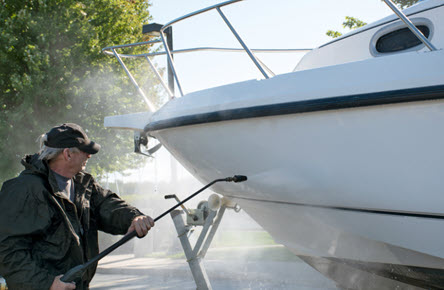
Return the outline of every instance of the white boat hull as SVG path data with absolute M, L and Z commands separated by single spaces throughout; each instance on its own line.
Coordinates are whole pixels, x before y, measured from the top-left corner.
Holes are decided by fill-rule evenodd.
M 248 176 L 248 181 L 240 184 L 216 184 L 213 190 L 234 200 L 280 243 L 285 245 L 309 264 L 336 281 L 340 287 L 358 289 L 413 289 L 417 287 L 444 289 L 444 139 L 440 128 L 444 121 L 444 59 L 442 30 L 444 6 L 441 0 L 422 2 L 406 10 L 414 24 L 429 29 L 429 38 L 438 48 L 429 50 L 424 43 L 410 38 L 403 23 L 390 16 L 334 40 L 308 53 L 293 72 L 261 80 L 252 80 L 190 93 L 180 98 L 174 98 L 157 111 L 144 116 L 147 121 L 141 126 L 136 117 L 118 121 L 116 127 L 133 128 L 158 139 L 188 171 L 205 184 L 216 179 L 237 174 Z M 368 274 L 365 279 L 357 279 L 363 272 Z M 380 43 L 391 44 L 384 48 Z
M 248 182 L 232 185 L 219 185 L 214 187 L 216 192 L 233 198 L 277 240 L 301 255 L 338 258 L 438 268 L 444 268 L 444 218 L 444 180 L 441 176 L 444 171 L 444 139 L 440 133 L 439 124 L 444 123 L 444 101 L 439 100 L 287 115 L 212 123 L 161 130 L 152 133 L 188 170 L 205 183 L 222 176 L 241 174 L 248 175 Z

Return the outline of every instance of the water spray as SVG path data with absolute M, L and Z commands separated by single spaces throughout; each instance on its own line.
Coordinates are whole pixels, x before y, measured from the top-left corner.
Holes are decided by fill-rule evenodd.
M 123 236 L 120 240 L 103 251 L 85 263 L 74 267 L 69 270 L 62 276 L 60 280 L 64 282 L 71 282 L 77 279 L 81 279 L 88 268 L 106 256 L 117 248 L 124 244 L 136 236 L 137 236 L 137 232 L 135 230 Z M 209 187 L 218 182 L 236 182 L 234 183 L 242 182 L 247 180 L 247 176 L 239 175 L 234 175 L 236 176 L 219 179 L 214 180 L 191 195 L 185 199 L 169 209 L 154 219 L 154 223 L 171 212 L 175 209 L 191 199 Z

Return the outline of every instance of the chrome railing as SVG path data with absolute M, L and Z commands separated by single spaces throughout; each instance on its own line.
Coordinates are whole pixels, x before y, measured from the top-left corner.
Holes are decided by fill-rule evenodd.
M 236 31 L 222 11 L 221 7 L 235 3 L 244 0 L 231 0 L 208 7 L 186 15 L 176 19 L 166 24 L 161 28 L 160 33 L 161 40 L 157 40 L 124 45 L 119 45 L 107 47 L 101 50 L 103 53 L 115 56 L 136 88 L 138 92 L 146 102 L 150 110 L 154 110 L 153 104 L 149 101 L 133 76 L 124 63 L 122 58 L 145 58 L 171 99 L 173 94 L 167 85 L 163 80 L 159 72 L 152 62 L 148 57 L 167 54 L 168 62 L 176 84 L 181 96 L 184 95 L 181 84 L 178 77 L 174 61 L 172 55 L 176 54 L 200 51 L 212 51 L 235 52 L 246 52 L 255 65 L 264 77 L 268 78 L 275 75 L 272 70 L 267 67 L 253 52 L 265 53 L 270 52 L 274 53 L 279 52 L 307 52 L 312 49 L 250 49 Z M 195 48 L 176 50 L 171 51 L 166 42 L 165 30 L 175 24 L 186 19 L 215 9 L 219 14 L 242 46 L 242 48 L 199 47 Z M 161 52 L 138 54 L 120 54 L 115 51 L 118 49 L 132 47 L 143 45 L 151 45 L 162 41 L 165 51 Z
M 135 56 L 122 54 L 117 53 L 116 49 L 118 49 L 130 47 L 134 47 L 143 45 L 147 45 L 162 42 L 159 40 L 154 41 L 150 41 L 131 44 L 123 45 L 119 45 L 107 47 L 102 49 L 102 52 L 109 55 L 114 55 L 117 59 L 131 81 L 136 88 L 138 93 L 142 96 L 143 99 L 147 105 L 149 109 L 149 111 L 153 112 L 157 109 L 152 102 L 147 98 L 143 90 L 138 84 L 136 80 L 126 66 L 122 59 L 122 58 L 141 57 L 134 55 Z M 161 83 L 168 93 L 171 98 L 172 94 L 168 87 L 165 84 L 157 69 L 146 55 L 146 59 L 160 81 Z
M 152 62 L 149 57 L 160 55 L 167 55 L 169 65 L 181 96 L 183 96 L 183 90 L 177 74 L 172 54 L 176 54 L 200 51 L 246 52 L 256 66 L 265 78 L 269 78 L 275 75 L 258 57 L 254 55 L 254 52 L 307 52 L 312 49 L 250 49 L 241 38 L 220 8 L 244 0 L 230 0 L 199 10 L 176 19 L 164 25 L 160 30 L 160 34 L 161 40 L 157 40 L 123 45 L 110 46 L 102 49 L 103 53 L 115 56 L 127 74 L 130 79 L 137 89 L 138 93 L 142 96 L 151 111 L 155 110 L 154 106 L 148 99 L 124 63 L 122 58 L 145 58 L 158 79 L 168 94 L 171 99 L 175 96 L 168 86 L 163 80 L 159 72 Z M 199 47 L 195 48 L 176 50 L 171 51 L 166 41 L 165 30 L 174 24 L 194 16 L 207 12 L 212 10 L 216 10 L 242 46 L 242 48 Z M 390 0 L 383 0 L 389 7 L 406 25 L 419 40 L 432 51 L 437 49 L 433 45 L 396 5 Z M 155 44 L 162 42 L 166 51 L 138 54 L 117 54 L 116 49 Z
M 215 9 L 216 10 L 243 48 L 243 49 L 249 56 L 253 62 L 265 78 L 267 79 L 270 77 L 266 71 L 271 72 L 271 75 L 274 76 L 270 69 L 266 67 L 262 61 L 261 61 L 254 55 L 253 50 L 249 49 L 249 48 L 239 35 L 223 12 L 222 13 L 221 7 L 235 3 L 244 0 L 230 0 L 197 11 L 186 15 L 176 19 L 166 24 L 161 28 L 160 33 L 162 41 L 167 52 L 167 56 L 174 76 L 176 81 L 176 83 L 181 95 L 183 95 L 181 85 L 178 79 L 174 63 L 171 52 L 166 44 L 166 37 L 164 32 L 167 28 L 172 26 L 172 25 L 191 17 L 210 11 Z
M 137 54 L 120 54 L 115 50 L 119 49 L 154 44 L 162 42 L 161 40 L 155 40 L 153 41 L 149 41 L 123 45 L 110 46 L 102 49 L 102 52 L 108 55 L 112 55 L 116 57 L 124 70 L 139 93 L 147 104 L 151 111 L 154 111 L 154 107 L 149 101 L 133 76 L 121 58 L 142 58 L 146 59 L 150 67 L 154 72 L 157 78 L 171 99 L 174 96 L 168 86 L 163 80 L 161 75 L 149 57 L 159 56 L 167 54 L 167 51 L 163 51 Z M 170 51 L 171 54 L 178 54 L 203 51 L 234 52 L 241 52 L 246 51 L 242 48 L 233 48 L 211 47 L 195 47 L 197 48 L 182 49 Z M 251 49 L 250 52 L 265 53 L 282 53 L 303 52 L 307 52 L 312 49 Z M 257 59 L 261 66 L 273 76 L 275 75 L 267 66 L 258 59 Z M 177 76 L 175 73 L 174 78 L 176 79 L 176 83 L 178 83 Z

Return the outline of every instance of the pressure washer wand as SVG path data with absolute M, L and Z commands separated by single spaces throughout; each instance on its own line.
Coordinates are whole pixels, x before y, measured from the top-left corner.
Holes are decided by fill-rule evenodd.
M 136 236 L 137 236 L 137 232 L 135 230 L 125 235 L 118 241 L 85 263 L 72 268 L 63 275 L 60 280 L 64 282 L 71 282 L 77 279 L 81 279 L 85 271 L 92 265 L 97 262 L 117 248 L 124 244 Z M 154 223 L 155 222 L 185 203 L 209 187 L 218 182 L 224 181 L 227 182 L 234 182 L 236 183 L 246 181 L 248 177 L 241 175 L 236 175 L 234 176 L 221 179 L 217 179 L 208 184 L 182 201 L 177 204 L 154 219 Z

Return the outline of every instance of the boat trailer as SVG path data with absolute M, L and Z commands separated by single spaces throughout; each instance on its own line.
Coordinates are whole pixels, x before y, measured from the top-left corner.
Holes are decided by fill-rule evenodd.
M 190 210 L 182 206 L 183 210 L 175 210 L 170 213 L 174 223 L 180 241 L 198 290 L 203 290 L 212 289 L 212 287 L 204 266 L 203 261 L 224 215 L 226 209 L 232 209 L 236 212 L 240 212 L 240 207 L 229 199 L 225 197 L 221 198 L 216 194 L 212 194 L 207 201 L 201 201 L 198 205 L 196 209 Z M 193 249 L 189 239 L 191 234 L 198 225 L 203 227 Z M 165 199 L 173 198 L 180 202 L 176 195 L 166 195 Z M 186 221 L 185 223 L 184 214 L 186 215 Z

